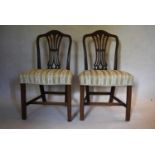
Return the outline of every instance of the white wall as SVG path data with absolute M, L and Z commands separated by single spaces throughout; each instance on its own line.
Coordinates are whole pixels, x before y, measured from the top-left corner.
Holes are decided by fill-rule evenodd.
M 118 35 L 120 39 L 121 45 L 121 69 L 128 71 L 134 75 L 135 79 L 135 84 L 133 92 L 133 104 L 137 104 L 155 102 L 155 81 L 154 83 L 155 75 L 155 26 L 98 26 L 92 25 L 94 26 L 0 26 L 0 102 L 1 106 L 7 104 L 11 106 L 19 108 L 20 102 L 19 80 L 18 77 L 19 73 L 25 70 L 28 70 L 36 65 L 36 55 L 35 40 L 37 35 L 46 32 L 50 30 L 55 29 L 62 31 L 71 35 L 73 40 L 73 44 L 71 53 L 72 55 L 71 64 L 71 68 L 73 72 L 77 75 L 84 68 L 83 61 L 83 55 L 82 38 L 83 34 L 94 31 L 95 30 L 102 29 L 107 31 Z M 79 86 L 75 82 L 77 80 L 77 76 L 75 76 L 74 84 L 73 89 L 73 103 L 79 104 Z M 38 91 L 37 87 L 31 88 L 30 86 L 28 94 L 30 96 Z M 121 93 L 122 97 L 125 89 L 122 89 Z

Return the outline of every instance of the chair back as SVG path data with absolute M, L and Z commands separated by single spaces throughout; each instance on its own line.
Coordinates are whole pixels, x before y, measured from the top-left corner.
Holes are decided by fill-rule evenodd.
M 108 48 L 110 47 L 109 44 L 109 42 L 113 41 L 117 42 L 115 43 L 114 54 L 114 65 L 113 69 L 116 70 L 117 70 L 118 64 L 118 51 L 119 41 L 118 36 L 109 33 L 103 30 L 99 30 L 92 33 L 84 35 L 83 38 L 84 56 L 85 70 L 88 70 L 88 52 L 90 48 L 86 45 L 88 42 L 88 38 L 90 38 L 92 42 L 93 41 L 95 48 L 94 47 L 95 53 L 95 61 L 93 65 L 93 69 L 98 70 L 107 70 L 108 66 L 107 61 L 107 54 L 109 50 Z
M 70 52 L 71 48 L 72 40 L 71 36 L 67 34 L 65 34 L 57 30 L 53 30 L 44 34 L 38 35 L 37 38 L 36 42 L 37 46 L 37 66 L 39 69 L 42 68 L 41 59 L 41 53 L 40 40 L 44 38 L 45 38 L 46 43 L 48 46 L 48 48 L 43 48 L 47 50 L 48 50 L 48 59 L 47 68 L 50 69 L 59 69 L 61 68 L 61 64 L 60 59 L 61 61 L 60 54 L 60 47 L 63 38 L 67 38 L 68 44 L 68 50 L 66 64 L 66 69 L 70 69 Z

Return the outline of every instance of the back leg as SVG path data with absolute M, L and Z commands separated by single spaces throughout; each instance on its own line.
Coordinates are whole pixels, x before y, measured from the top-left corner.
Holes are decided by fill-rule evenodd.
M 113 97 L 115 93 L 115 87 L 113 87 L 115 86 L 111 87 L 111 93 L 109 101 L 109 103 L 112 103 L 113 101 Z
M 40 85 L 40 92 L 42 96 L 42 101 L 45 102 L 46 102 L 46 98 L 45 94 L 44 87 L 43 85 Z

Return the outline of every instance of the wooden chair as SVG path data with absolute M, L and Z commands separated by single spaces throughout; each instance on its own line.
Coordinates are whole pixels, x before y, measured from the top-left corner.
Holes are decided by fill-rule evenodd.
M 72 76 L 73 76 L 71 71 L 70 70 L 70 53 L 72 41 L 72 39 L 70 35 L 62 33 L 62 32 L 56 30 L 52 30 L 52 31 L 37 36 L 36 44 L 37 46 L 37 69 L 33 69 L 20 74 L 21 97 L 21 103 L 22 119 L 26 121 L 27 115 L 27 106 L 31 104 L 53 105 L 67 105 L 68 121 L 71 121 L 71 92 Z M 29 101 L 26 101 L 26 85 L 28 84 L 39 85 L 41 95 L 40 95 Z M 66 67 L 64 68 L 61 67 L 60 59 L 60 48 L 62 43 L 62 39 L 64 44 L 65 43 L 68 45 L 62 45 L 66 47 L 62 47 L 67 49 L 68 52 L 67 55 Z M 47 94 L 65 95 L 65 102 L 55 103 L 57 102 L 47 102 L 46 97 Z M 48 51 L 48 60 L 49 60 L 46 68 L 44 69 L 42 68 L 41 57 L 41 52 L 43 49 Z M 44 86 L 60 86 L 62 85 L 66 86 L 65 87 L 65 91 L 59 91 L 61 92 L 55 91 L 46 91 L 44 90 Z M 47 49 L 45 45 L 44 48 L 41 48 L 40 45 L 41 40 L 44 40 L 47 44 Z M 42 102 L 37 101 L 38 99 L 42 99 Z
M 87 105 L 103 105 L 116 106 L 116 105 L 120 106 L 124 106 L 126 109 L 126 118 L 125 116 L 126 121 L 129 121 L 130 119 L 131 104 L 132 90 L 133 80 L 133 76 L 127 72 L 119 70 L 118 69 L 118 53 L 119 41 L 118 36 L 109 33 L 103 30 L 99 30 L 92 33 L 84 35 L 83 37 L 84 57 L 84 61 L 85 69 L 84 71 L 80 73 L 79 77 L 80 81 L 80 120 L 84 120 L 84 106 Z M 125 104 L 122 100 L 121 100 L 115 96 L 115 88 L 117 87 L 127 87 L 127 99 Z M 95 58 L 95 62 L 93 66 L 93 69 L 88 69 L 88 51 L 93 48 L 91 47 L 93 46 L 89 47 L 92 40 L 93 44 L 94 42 Z M 110 95 L 109 103 L 98 102 L 98 103 L 90 101 L 90 96 L 93 95 Z M 107 59 L 110 50 L 111 53 L 110 46 L 111 43 L 113 43 L 114 48 L 114 67 L 110 70 Z M 95 92 L 91 90 L 90 91 L 90 87 L 95 87 L 110 87 L 111 91 L 99 92 Z

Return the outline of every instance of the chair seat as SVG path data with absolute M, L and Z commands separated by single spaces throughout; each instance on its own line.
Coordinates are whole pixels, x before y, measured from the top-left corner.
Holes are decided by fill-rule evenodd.
M 130 74 L 126 72 L 118 70 L 86 70 L 79 74 L 80 80 L 80 85 L 93 86 L 128 86 L 133 85 L 133 76 Z
M 48 85 L 71 85 L 72 79 L 73 74 L 72 73 L 70 70 L 62 69 L 34 69 L 29 71 L 28 71 L 21 74 L 20 75 L 20 83 L 31 84 Z

